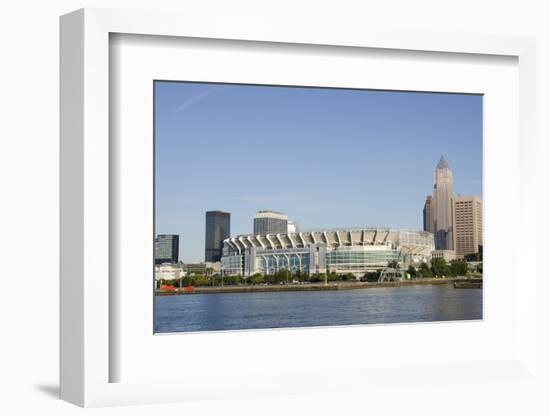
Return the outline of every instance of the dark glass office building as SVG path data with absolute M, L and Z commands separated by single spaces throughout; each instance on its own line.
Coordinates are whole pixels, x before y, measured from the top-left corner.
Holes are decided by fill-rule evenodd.
M 159 235 L 155 238 L 154 251 L 154 256 L 155 264 L 172 263 L 177 263 L 179 259 L 179 235 L 163 234 L 164 235 Z
M 208 211 L 206 214 L 205 250 L 205 262 L 216 262 L 220 261 L 222 256 L 223 240 L 230 237 L 230 213 L 219 211 Z

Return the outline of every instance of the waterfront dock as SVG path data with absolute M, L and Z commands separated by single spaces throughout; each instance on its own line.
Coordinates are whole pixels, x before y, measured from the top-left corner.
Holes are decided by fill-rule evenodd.
M 459 289 L 467 289 L 476 288 L 481 289 L 483 286 L 483 279 L 481 278 L 475 278 L 471 279 L 465 279 L 457 280 L 453 282 L 454 288 Z

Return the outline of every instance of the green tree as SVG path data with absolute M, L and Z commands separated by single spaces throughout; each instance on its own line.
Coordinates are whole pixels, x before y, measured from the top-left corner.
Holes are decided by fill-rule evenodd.
M 223 284 L 226 285 L 239 285 L 243 283 L 244 281 L 243 277 L 239 275 L 225 275 L 227 276 L 223 276 Z
M 269 275 L 264 275 L 264 280 L 266 283 L 273 284 L 278 283 L 276 275 L 272 275 L 268 274 Z
M 222 280 L 221 275 L 217 274 L 213 274 L 209 276 L 209 277 L 213 286 L 221 286 L 222 284 Z
M 363 281 L 372 282 L 377 282 L 380 276 L 380 272 L 378 271 L 374 271 L 372 272 L 366 272 L 361 280 Z
M 320 282 L 325 280 L 325 274 L 313 273 L 315 274 L 310 275 L 310 281 L 314 283 Z
M 407 273 L 413 278 L 417 277 L 417 272 L 414 266 L 410 265 L 407 270 Z
M 420 267 L 418 272 L 421 277 L 432 277 L 433 275 L 432 271 L 431 270 L 426 263 L 423 262 Z
M 203 275 L 193 275 L 195 276 L 191 276 L 190 282 L 192 286 L 206 286 L 211 284 L 210 279 L 207 277 Z
M 249 280 L 250 284 L 263 284 L 265 281 L 264 276 L 263 276 L 259 273 L 255 273 L 255 274 L 251 276 Z
M 281 282 L 285 283 L 289 281 L 290 275 L 289 271 L 286 269 L 280 269 L 280 270 L 276 272 L 276 275 L 277 283 L 281 283 Z
M 468 266 L 466 262 L 461 260 L 456 260 L 451 262 L 449 267 L 451 276 L 466 276 L 468 272 Z
M 327 275 L 327 281 L 331 282 L 338 281 L 339 279 L 339 275 L 334 272 L 332 272 Z
M 433 258 L 431 264 L 432 262 L 432 271 L 435 276 L 449 276 L 450 272 L 449 266 L 448 266 L 446 261 L 442 258 Z

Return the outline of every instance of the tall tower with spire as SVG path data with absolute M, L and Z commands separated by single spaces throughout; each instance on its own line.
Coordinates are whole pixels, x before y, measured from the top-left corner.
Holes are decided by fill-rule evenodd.
M 433 228 L 435 236 L 435 245 L 436 249 L 449 250 L 454 250 L 453 227 L 453 184 L 453 174 L 449 165 L 442 155 L 440 160 L 436 167 L 434 175 L 433 208 L 433 217 L 434 221 Z

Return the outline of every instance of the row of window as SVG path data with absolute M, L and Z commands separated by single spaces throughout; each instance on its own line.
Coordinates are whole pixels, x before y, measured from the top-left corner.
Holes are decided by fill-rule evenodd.
M 364 264 L 364 265 L 386 263 L 393 260 L 397 260 L 398 256 L 398 252 L 395 250 L 386 250 L 382 251 L 364 251 L 366 252 L 356 251 L 352 252 L 334 251 L 327 254 L 326 259 L 327 265 L 342 264 Z

